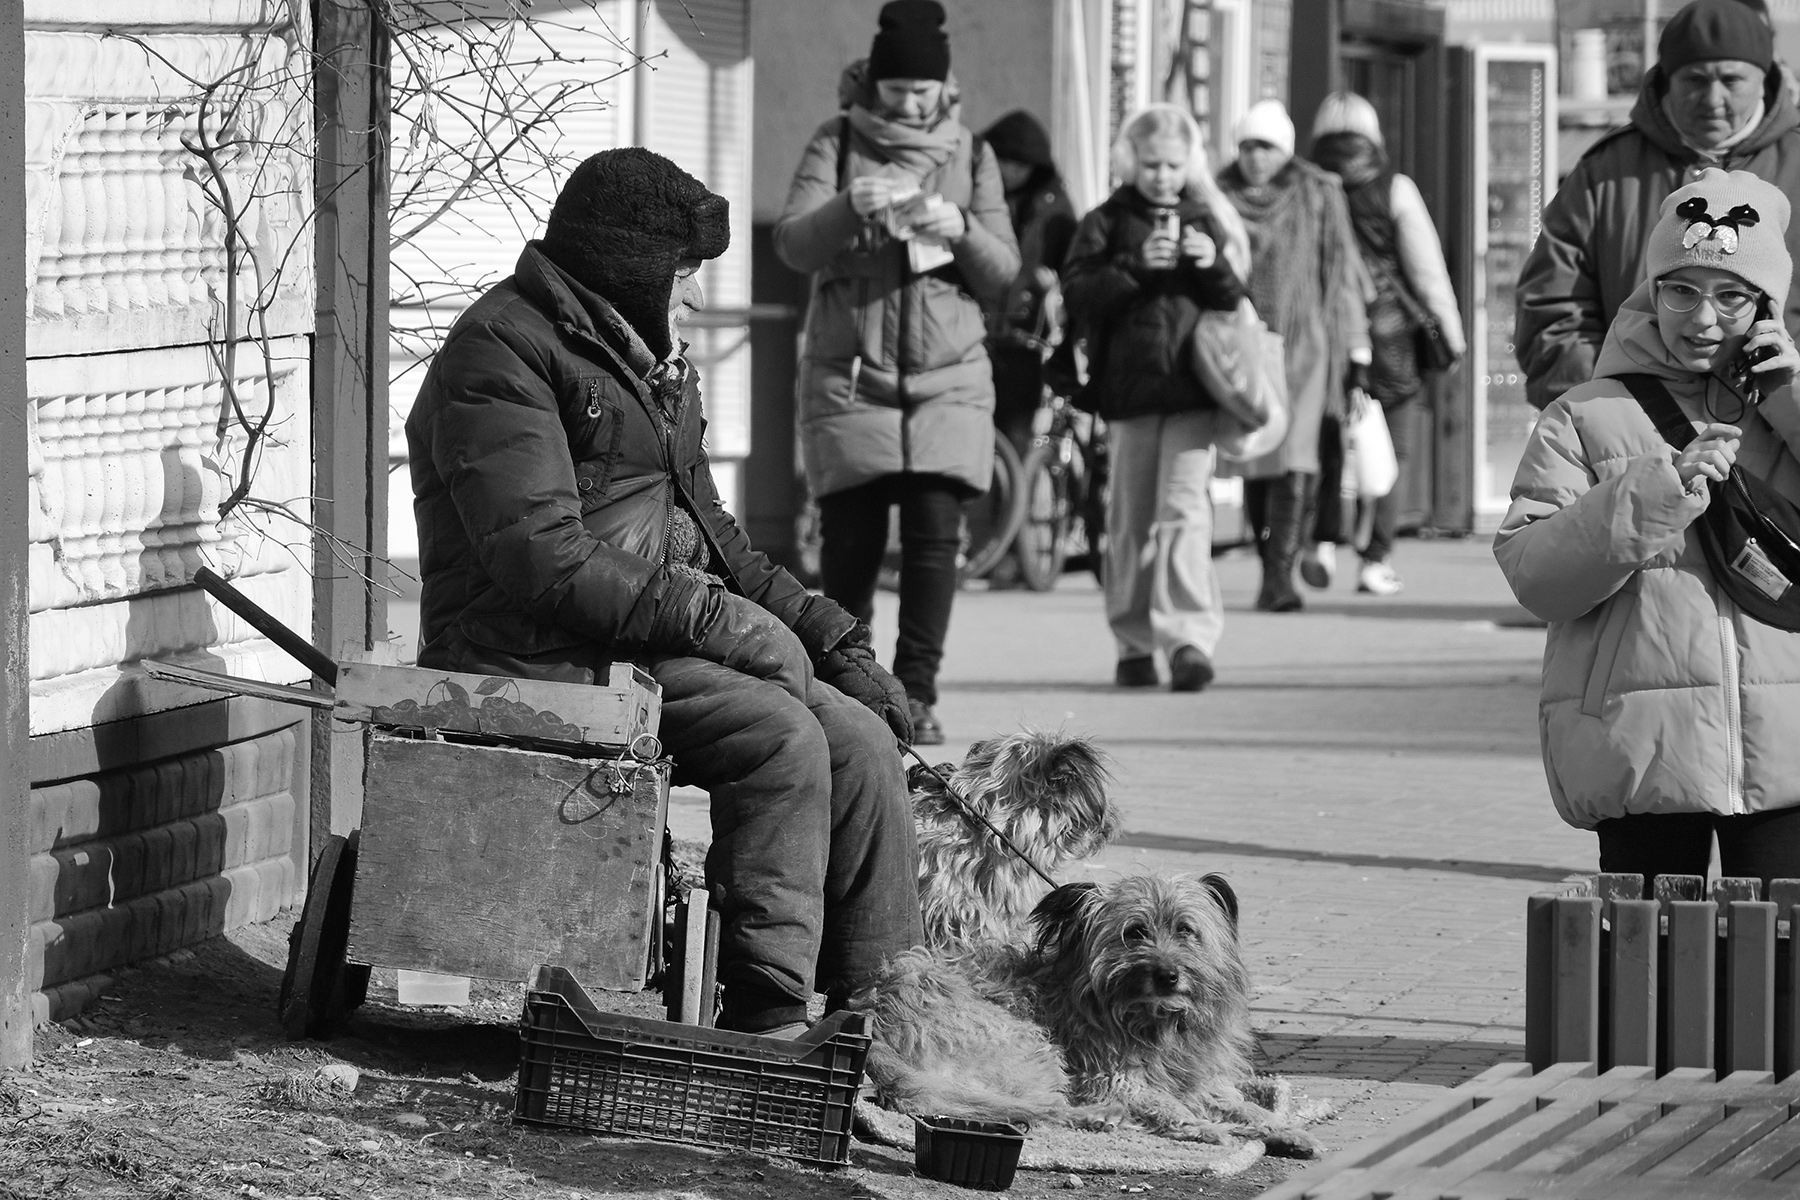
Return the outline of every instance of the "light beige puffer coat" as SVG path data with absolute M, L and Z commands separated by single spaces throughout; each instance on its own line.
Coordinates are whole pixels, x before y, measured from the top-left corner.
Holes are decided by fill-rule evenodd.
M 1572 825 L 1590 829 L 1602 820 L 1634 813 L 1705 812 L 1727 815 L 1800 806 L 1800 635 L 1781 631 L 1744 615 L 1717 586 L 1690 526 L 1706 508 L 1707 494 L 1686 492 L 1673 465 L 1674 453 L 1624 386 L 1608 376 L 1639 373 L 1659 376 L 1698 429 L 1709 421 L 1704 404 L 1729 417 L 1741 410 L 1725 380 L 1683 372 L 1671 361 L 1655 325 L 1654 303 L 1645 284 L 1625 303 L 1607 336 L 1592 381 L 1572 389 L 1543 412 L 1528 442 L 1512 488 L 1512 503 L 1495 542 L 1495 556 L 1521 604 L 1549 623 L 1540 706 L 1540 732 L 1549 785 L 1559 813 Z M 1790 388 L 1782 388 L 1738 424 L 1744 432 L 1737 463 L 1800 502 L 1800 408 Z

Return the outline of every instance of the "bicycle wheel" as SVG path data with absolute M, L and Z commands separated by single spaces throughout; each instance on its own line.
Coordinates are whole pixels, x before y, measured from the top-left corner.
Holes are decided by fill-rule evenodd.
M 1080 488 L 1075 476 L 1079 460 L 1070 454 L 1070 438 L 1054 435 L 1034 446 L 1024 463 L 1022 489 L 1026 499 L 1025 517 L 1014 542 L 1023 581 L 1031 590 L 1040 592 L 1052 589 L 1066 566 L 1075 514 L 1071 494 Z
M 1095 419 L 1081 448 L 1081 456 L 1084 466 L 1083 493 L 1077 505 L 1083 527 L 1087 564 L 1097 582 L 1104 586 L 1104 561 L 1106 545 L 1106 495 L 1110 471 L 1107 445 L 1103 424 Z
M 994 474 L 989 490 L 965 507 L 964 546 L 959 573 L 961 581 L 984 577 L 1001 559 L 1010 547 L 1025 517 L 1026 495 L 1020 484 L 1023 468 L 1016 452 L 1005 435 L 995 430 Z

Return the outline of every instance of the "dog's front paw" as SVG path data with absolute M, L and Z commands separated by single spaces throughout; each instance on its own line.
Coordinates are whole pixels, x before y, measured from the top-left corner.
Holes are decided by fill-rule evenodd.
M 1129 1107 L 1119 1102 L 1106 1102 L 1071 1108 L 1069 1115 L 1069 1123 L 1076 1128 L 1090 1131 L 1110 1133 L 1118 1130 L 1130 1117 Z
M 1158 1131 L 1161 1135 L 1174 1140 L 1200 1142 L 1225 1146 L 1236 1146 L 1238 1139 L 1230 1127 L 1213 1122 L 1191 1121 L 1166 1127 Z

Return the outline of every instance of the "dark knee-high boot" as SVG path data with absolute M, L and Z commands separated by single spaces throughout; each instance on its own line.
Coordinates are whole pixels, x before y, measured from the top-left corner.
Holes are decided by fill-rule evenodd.
M 1302 609 L 1305 603 L 1293 584 L 1295 561 L 1299 551 L 1306 514 L 1307 474 L 1290 471 L 1278 480 L 1271 480 L 1266 499 L 1265 519 L 1260 546 L 1263 568 L 1262 584 L 1255 606 L 1263 611 L 1286 612 Z

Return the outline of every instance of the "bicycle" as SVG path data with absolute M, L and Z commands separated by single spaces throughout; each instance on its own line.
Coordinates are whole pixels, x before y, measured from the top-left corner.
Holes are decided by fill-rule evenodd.
M 1022 581 L 1033 591 L 1048 591 L 1077 557 L 1100 581 L 1103 569 L 1108 462 L 1103 421 L 1095 415 L 1079 410 L 1068 396 L 1046 385 L 1038 416 L 1045 430 L 1036 436 L 1023 465 L 1024 516 L 1014 542 Z M 1034 339 L 1046 355 L 1052 346 Z
M 959 555 L 958 582 L 985 577 L 1001 560 L 1014 543 L 1027 519 L 1027 489 L 1021 484 L 1025 477 L 1024 465 L 1008 439 L 996 428 L 993 477 L 988 491 L 966 505 L 962 549 Z

